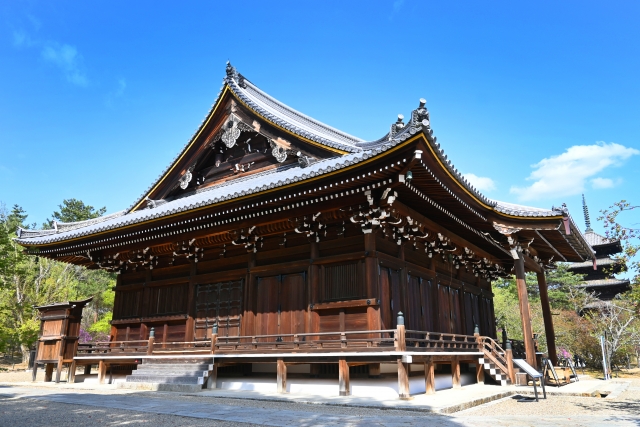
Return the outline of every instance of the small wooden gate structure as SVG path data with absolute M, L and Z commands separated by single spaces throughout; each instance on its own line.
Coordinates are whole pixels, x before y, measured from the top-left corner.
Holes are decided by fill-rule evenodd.
M 93 298 L 80 301 L 71 301 L 43 306 L 35 307 L 38 311 L 41 322 L 39 339 L 36 344 L 36 358 L 32 372 L 32 378 L 35 382 L 39 362 L 45 364 L 45 382 L 52 381 L 54 363 L 56 366 L 56 383 L 60 382 L 61 371 L 64 364 L 69 364 L 69 375 L 71 379 L 74 375 L 75 371 L 74 355 L 76 355 L 83 309 Z

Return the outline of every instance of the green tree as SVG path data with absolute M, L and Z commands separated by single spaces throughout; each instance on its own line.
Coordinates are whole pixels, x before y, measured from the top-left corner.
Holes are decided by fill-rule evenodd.
M 115 285 L 115 275 L 99 270 L 89 270 L 83 267 L 25 254 L 22 248 L 13 241 L 17 227 L 28 228 L 32 227 L 26 224 L 27 214 L 22 208 L 16 205 L 8 213 L 4 205 L 0 205 L 0 347 L 19 345 L 23 356 L 23 363 L 27 360 L 30 348 L 37 338 L 39 327 L 39 323 L 34 306 L 45 305 L 66 300 L 84 299 L 90 297 L 94 298 L 93 303 L 85 311 L 84 319 L 87 327 L 102 319 L 108 320 L 113 304 L 113 292 L 109 289 Z M 105 212 L 104 208 L 97 210 L 75 199 L 64 200 L 60 207 L 60 212 L 54 212 L 52 217 L 58 220 L 75 221 L 93 218 Z
M 58 211 L 54 211 L 52 215 L 52 219 L 48 219 L 46 225 L 45 223 L 46 228 L 53 228 L 53 221 L 66 223 L 82 221 L 99 217 L 103 215 L 106 211 L 106 206 L 96 210 L 93 206 L 86 205 L 80 200 L 73 198 L 69 199 L 64 199 L 62 203 L 58 206 L 60 210 Z

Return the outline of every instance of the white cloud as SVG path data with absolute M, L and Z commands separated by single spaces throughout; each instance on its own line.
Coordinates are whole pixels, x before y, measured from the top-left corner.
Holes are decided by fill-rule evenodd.
M 43 58 L 59 67 L 63 72 L 68 81 L 79 86 L 87 86 L 88 81 L 83 70 L 83 61 L 82 56 L 78 53 L 76 48 L 70 45 L 51 42 L 46 44 L 41 53 Z
M 13 43 L 14 47 L 18 48 L 29 47 L 33 46 L 36 43 L 31 38 L 25 31 L 19 30 L 14 30 L 12 36 L 13 34 Z
M 495 182 L 491 178 L 487 177 L 480 177 L 472 173 L 468 173 L 463 175 L 465 179 L 470 182 L 472 186 L 474 186 L 477 190 L 482 191 L 491 191 L 496 189 Z
M 615 181 L 613 180 L 614 179 L 597 177 L 590 180 L 591 184 L 594 189 L 603 189 L 612 188 L 619 184 L 623 180 L 619 179 Z
M 545 198 L 567 196 L 579 194 L 584 191 L 586 181 L 591 178 L 591 182 L 594 188 L 608 188 L 596 185 L 608 185 L 608 180 L 604 178 L 599 178 L 595 176 L 608 167 L 620 165 L 622 161 L 634 155 L 640 154 L 639 150 L 632 148 L 625 147 L 619 144 L 599 142 L 593 145 L 572 146 L 563 153 L 559 155 L 546 158 L 536 164 L 532 165 L 533 171 L 527 179 L 529 181 L 534 181 L 532 185 L 525 187 L 512 186 L 510 192 L 517 195 L 518 199 L 522 201 L 536 200 Z

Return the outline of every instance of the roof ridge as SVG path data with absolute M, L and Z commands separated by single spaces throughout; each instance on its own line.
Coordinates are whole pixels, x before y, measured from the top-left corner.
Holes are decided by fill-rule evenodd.
M 249 80 L 245 78 L 245 82 L 261 95 L 281 107 L 287 109 L 291 113 L 299 117 L 309 121 L 331 132 L 342 136 L 353 141 L 354 144 L 361 142 L 365 142 L 365 140 L 340 130 L 303 113 L 276 99 L 258 87 Z

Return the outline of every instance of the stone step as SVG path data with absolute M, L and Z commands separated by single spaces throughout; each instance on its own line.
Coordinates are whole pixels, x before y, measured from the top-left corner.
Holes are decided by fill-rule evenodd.
M 199 376 L 206 377 L 210 374 L 208 370 L 176 369 L 165 369 L 161 370 L 151 369 L 139 369 L 133 371 L 131 375 L 138 376 L 142 375 L 163 376 Z
M 142 365 L 152 365 L 175 364 L 205 364 L 213 362 L 213 357 L 207 357 L 205 358 L 152 358 L 146 358 L 142 360 Z
M 126 378 L 126 382 L 160 383 L 163 384 L 189 384 L 200 385 L 204 384 L 205 379 L 203 376 L 187 375 L 174 376 L 162 375 L 128 375 Z
M 199 384 L 174 384 L 142 382 L 118 382 L 116 387 L 119 389 L 140 390 L 153 391 L 179 392 L 184 393 L 193 393 L 203 391 L 203 386 Z
M 213 364 L 204 363 L 192 364 L 182 363 L 180 364 L 142 364 L 138 365 L 137 369 L 140 370 L 182 370 L 180 369 L 189 370 L 213 370 Z

